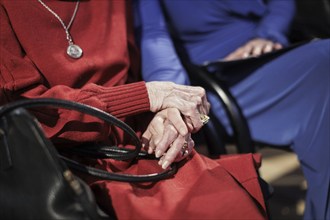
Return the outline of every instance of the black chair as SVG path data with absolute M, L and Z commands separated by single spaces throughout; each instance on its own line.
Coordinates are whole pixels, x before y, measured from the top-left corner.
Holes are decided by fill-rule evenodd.
M 281 50 L 264 55 L 260 58 L 253 58 L 242 60 L 227 62 L 216 61 L 200 65 L 193 64 L 190 60 L 184 49 L 178 44 L 175 45 L 177 52 L 184 67 L 190 79 L 192 85 L 202 87 L 207 91 L 212 93 L 216 96 L 223 107 L 229 120 L 233 133 L 232 135 L 228 135 L 221 122 L 214 115 L 211 108 L 209 123 L 202 129 L 203 134 L 208 150 L 209 156 L 217 156 L 228 153 L 226 147 L 228 144 L 235 145 L 237 153 L 255 153 L 258 148 L 269 146 L 284 149 L 290 151 L 289 146 L 278 146 L 273 144 L 260 142 L 255 140 L 253 140 L 247 120 L 242 111 L 236 99 L 231 93 L 229 87 L 246 76 L 245 72 L 252 72 L 262 64 L 284 53 L 289 50 L 298 46 L 306 42 L 300 42 Z M 221 74 L 215 74 L 213 70 L 221 71 Z
M 233 136 L 223 135 L 225 131 L 220 121 L 217 120 L 212 111 L 210 113 L 210 122 L 205 126 L 203 131 L 210 155 L 214 156 L 227 153 L 225 140 L 235 143 L 238 153 L 255 153 L 255 146 L 251 136 L 249 127 L 247 121 L 242 112 L 236 100 L 232 95 L 226 83 L 218 80 L 214 75 L 209 73 L 206 67 L 194 65 L 187 60 L 182 62 L 190 78 L 192 85 L 203 87 L 206 91 L 211 91 L 218 97 L 224 108 L 232 126 L 233 132 Z

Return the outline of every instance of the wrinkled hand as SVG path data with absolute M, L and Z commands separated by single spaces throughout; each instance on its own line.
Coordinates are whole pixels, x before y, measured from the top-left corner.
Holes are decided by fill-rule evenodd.
M 203 124 L 200 118 L 202 113 L 203 114 L 207 115 L 210 109 L 210 105 L 206 98 L 206 94 L 204 89 L 200 87 L 180 85 L 170 82 L 146 82 L 150 103 L 150 108 L 152 112 L 157 112 L 164 109 L 171 108 L 177 108 L 184 117 L 184 120 L 188 128 L 189 132 L 197 132 L 203 125 Z
M 192 140 L 184 121 L 183 120 L 180 113 L 177 109 L 173 108 L 169 108 L 158 112 L 149 124 L 146 130 L 142 136 L 142 144 L 145 150 L 147 150 L 149 154 L 155 153 L 155 157 L 160 158 L 159 163 L 165 170 L 172 162 L 181 160 L 188 156 L 192 150 L 194 146 L 194 141 Z M 185 144 L 187 141 L 187 146 L 186 151 L 182 149 Z
M 229 61 L 234 60 L 248 58 L 250 57 L 254 57 L 270 52 L 280 49 L 283 47 L 280 43 L 277 43 L 266 39 L 258 38 L 257 38 L 250 41 L 243 46 L 239 48 L 224 58 L 225 61 Z

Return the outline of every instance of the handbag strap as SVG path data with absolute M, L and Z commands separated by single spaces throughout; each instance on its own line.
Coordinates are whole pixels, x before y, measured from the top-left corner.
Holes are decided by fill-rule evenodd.
M 118 154 L 114 153 L 112 156 L 113 159 L 125 160 L 135 158 L 141 150 L 142 146 L 140 140 L 136 135 L 133 129 L 125 123 L 112 115 L 94 107 L 84 104 L 76 102 L 66 100 L 47 98 L 39 98 L 35 99 L 21 100 L 13 102 L 3 106 L 0 110 L 0 118 L 5 114 L 10 112 L 18 108 L 25 108 L 27 109 L 37 107 L 47 107 L 51 106 L 59 108 L 63 108 L 78 111 L 86 114 L 91 115 L 103 120 L 108 123 L 115 126 L 120 128 L 132 137 L 133 141 L 134 141 L 135 147 L 134 151 L 130 151 L 125 154 L 122 153 Z
M 113 147 L 112 150 L 103 151 L 99 151 L 99 155 L 104 158 L 104 157 L 118 160 L 136 159 L 141 153 L 142 144 L 133 129 L 128 125 L 114 116 L 97 108 L 84 104 L 67 100 L 48 98 L 39 98 L 35 99 L 20 100 L 0 107 L 0 118 L 16 109 L 21 108 L 28 109 L 38 107 L 50 107 L 48 106 L 73 110 L 93 116 L 105 121 L 106 122 L 121 129 L 131 137 L 135 145 L 135 149 L 128 149 Z M 168 178 L 175 174 L 177 171 L 177 167 L 174 162 L 171 167 L 159 173 L 148 174 L 144 175 L 136 175 L 120 173 L 111 173 L 107 171 L 84 165 L 61 155 L 58 156 L 67 164 L 69 168 L 77 170 L 102 179 L 129 182 L 150 182 L 157 181 Z

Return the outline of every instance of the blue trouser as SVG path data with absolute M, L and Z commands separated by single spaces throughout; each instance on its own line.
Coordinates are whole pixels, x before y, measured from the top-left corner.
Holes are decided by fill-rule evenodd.
M 255 140 L 275 145 L 290 145 L 298 156 L 308 186 L 304 219 L 330 219 L 330 155 L 329 104 L 330 96 L 329 92 L 330 80 L 330 40 L 322 40 L 303 45 L 276 58 L 256 70 L 251 74 L 230 89 L 236 98 L 248 120 L 252 135 Z M 209 97 L 213 110 L 222 121 L 226 128 L 230 132 L 230 127 L 220 103 L 211 96 Z

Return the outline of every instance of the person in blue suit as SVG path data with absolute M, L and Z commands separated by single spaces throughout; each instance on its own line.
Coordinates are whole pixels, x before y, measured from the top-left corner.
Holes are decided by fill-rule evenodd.
M 265 63 L 252 71 L 245 72 L 241 80 L 232 84 L 230 89 L 240 105 L 247 120 L 254 140 L 280 146 L 290 146 L 294 152 L 298 155 L 308 186 L 304 219 L 330 219 L 330 181 L 329 104 L 330 96 L 329 92 L 330 76 L 330 39 L 311 42 L 287 51 Z M 208 61 L 220 60 L 229 61 L 254 57 L 286 47 L 289 43 L 287 35 L 295 10 L 294 0 L 270 0 L 266 1 L 258 0 L 245 1 L 241 0 L 189 0 L 135 0 L 137 36 L 142 55 L 142 73 L 145 81 L 170 81 L 182 84 L 189 84 L 189 78 L 175 50 L 174 43 L 180 43 L 187 53 L 191 61 L 196 64 L 201 64 Z M 229 134 L 232 133 L 228 119 L 220 103 L 209 93 L 209 99 L 212 105 L 212 110 L 222 122 Z

